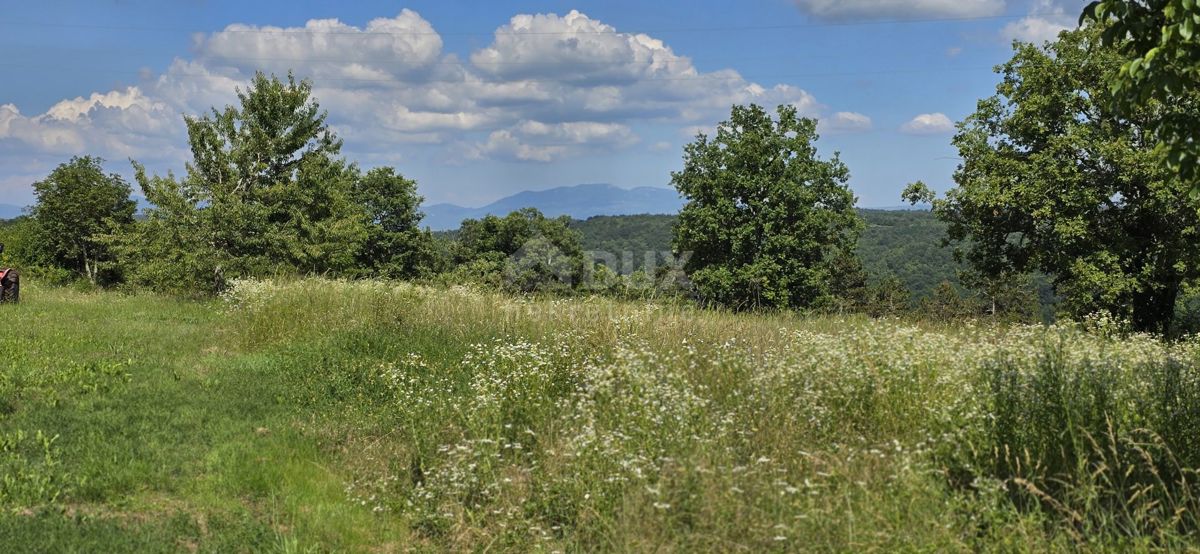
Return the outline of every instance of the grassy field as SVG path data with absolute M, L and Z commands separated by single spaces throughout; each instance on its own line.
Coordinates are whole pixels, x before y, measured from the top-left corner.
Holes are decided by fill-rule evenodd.
M 928 324 L 787 315 L 737 315 L 600 299 L 530 300 L 473 291 L 376 282 L 241 282 L 221 300 L 193 302 L 150 296 L 27 287 L 20 306 L 0 306 L 6 331 L 0 341 L 0 552 L 236 551 L 899 551 L 1195 550 L 1200 523 L 1196 468 L 1200 466 L 1200 341 L 1173 343 L 1124 334 L 1108 320 L 1052 327 L 992 327 L 983 323 Z

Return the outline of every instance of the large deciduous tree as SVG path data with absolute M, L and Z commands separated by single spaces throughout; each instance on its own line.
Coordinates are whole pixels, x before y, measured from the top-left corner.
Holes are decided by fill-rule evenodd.
M 112 255 L 102 237 L 132 224 L 137 205 L 131 198 L 131 188 L 118 174 L 104 174 L 101 158 L 86 156 L 72 158 L 69 162 L 61 164 L 44 179 L 32 184 L 37 200 L 31 212 L 36 225 L 36 242 L 42 258 L 51 265 L 71 271 L 95 284 L 111 281 Z
M 1195 109 L 1200 89 L 1200 3 L 1195 0 L 1102 0 L 1089 3 L 1080 20 L 1091 21 L 1104 27 L 1102 38 L 1105 44 L 1116 48 L 1125 58 L 1119 70 L 1109 76 L 1110 89 L 1119 109 L 1136 112 L 1141 106 L 1153 101 L 1163 104 L 1189 103 Z M 1200 122 L 1200 109 L 1164 111 L 1144 122 L 1156 131 L 1159 151 L 1170 168 L 1191 184 L 1193 201 L 1200 195 Z
M 1045 48 L 1027 44 L 1016 44 L 1013 58 L 998 68 L 1003 77 L 994 96 L 980 101 L 975 112 L 962 123 L 954 140 L 963 161 L 955 175 L 957 186 L 933 204 L 935 213 L 948 223 L 949 239 L 960 242 L 960 252 L 981 279 L 1038 271 L 1050 275 L 1067 311 L 1076 316 L 1102 310 L 1128 318 L 1138 330 L 1168 332 L 1180 287 L 1200 275 L 1200 253 L 1197 210 L 1188 200 L 1190 184 L 1162 166 L 1154 152 L 1153 120 L 1179 115 L 1196 116 L 1195 102 L 1164 104 L 1153 101 L 1117 113 L 1109 100 L 1108 80 L 1121 69 L 1124 58 L 1117 49 L 1101 45 L 1099 28 L 1087 28 L 1063 34 Z M 905 192 L 910 200 L 932 199 L 928 189 L 918 184 Z
M 193 159 L 182 181 L 171 176 L 149 178 L 139 169 L 139 182 L 154 208 L 148 211 L 147 222 L 123 245 L 139 280 L 151 285 L 178 288 L 219 289 L 228 278 L 285 271 L 312 274 L 339 274 L 353 269 L 362 244 L 366 239 L 366 214 L 354 198 L 354 188 L 360 176 L 358 169 L 340 157 L 341 142 L 326 125 L 326 115 L 311 96 L 311 84 L 289 77 L 284 81 L 258 72 L 247 90 L 238 92 L 239 104 L 201 117 L 185 117 Z
M 430 231 L 420 231 L 419 224 L 424 215 L 418 210 L 423 198 L 417 194 L 415 181 L 407 179 L 390 167 L 374 168 L 357 181 L 354 188 L 354 199 L 365 211 L 367 222 L 367 238 L 359 254 L 360 269 L 373 274 L 391 277 L 419 277 L 433 268 L 437 257 L 434 246 L 434 240 Z
M 819 159 L 816 151 L 816 120 L 799 117 L 794 106 L 779 106 L 776 118 L 757 105 L 734 106 L 729 120 L 719 124 L 714 138 L 701 134 L 685 148 L 683 170 L 672 173 L 672 183 L 687 201 L 678 218 L 673 245 L 678 253 L 691 252 L 685 267 L 701 301 L 734 309 L 783 307 L 806 308 L 830 301 L 830 284 L 837 281 L 835 261 L 853 252 L 862 224 L 854 209 L 855 199 L 847 184 L 849 172 L 836 155 L 830 160 Z

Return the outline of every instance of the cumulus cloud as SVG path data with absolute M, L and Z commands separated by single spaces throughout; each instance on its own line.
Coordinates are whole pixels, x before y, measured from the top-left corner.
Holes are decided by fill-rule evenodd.
M 496 158 L 504 158 L 521 161 L 549 162 L 566 152 L 566 147 L 561 145 L 547 145 L 539 146 L 525 143 L 510 130 L 499 130 L 490 133 L 485 143 L 476 145 L 467 150 L 468 157 L 473 159 Z
M 678 56 L 661 41 L 642 34 L 619 33 L 615 28 L 573 10 L 564 16 L 548 14 L 514 16 L 508 24 L 495 31 L 493 44 L 474 53 L 470 59 L 478 69 L 489 75 L 509 80 L 548 77 L 560 81 L 604 85 L 628 84 L 640 79 L 694 77 L 700 75 L 688 58 Z
M 1001 31 L 1001 35 L 1007 40 L 1016 40 L 1038 44 L 1055 40 L 1060 32 L 1076 28 L 1079 15 L 1083 9 L 1085 2 L 1081 0 L 1036 0 L 1031 5 L 1029 15 L 1018 20 L 1008 23 Z
M 506 129 L 495 131 L 489 134 L 486 141 L 469 147 L 466 152 L 468 157 L 475 159 L 496 158 L 521 161 L 550 162 L 570 154 L 578 147 L 587 145 L 593 150 L 598 148 L 611 149 L 625 148 L 639 141 L 628 126 L 622 124 L 595 122 L 569 122 L 550 124 L 537 121 L 526 120 Z
M 177 58 L 159 76 L 144 75 L 139 85 L 63 100 L 42 114 L 26 115 L 10 104 L 0 105 L 0 140 L 5 146 L 5 163 L 22 152 L 59 155 L 86 153 L 117 159 L 129 157 L 176 167 L 188 157 L 181 114 L 206 114 L 210 108 L 236 103 L 236 88 L 244 88 L 257 69 L 311 79 L 322 108 L 329 110 L 331 126 L 345 138 L 347 155 L 390 155 L 407 144 L 430 144 L 462 160 L 490 158 L 544 163 L 597 151 L 616 151 L 639 142 L 630 124 L 647 122 L 682 127 L 710 127 L 727 116 L 730 105 L 754 102 L 767 107 L 789 103 L 805 116 L 822 117 L 830 111 L 806 90 L 792 85 L 754 83 L 730 68 L 704 72 L 660 40 L 644 34 L 626 33 L 582 13 L 517 15 L 496 29 L 491 41 L 464 58 L 443 51 L 442 37 L 419 13 L 405 9 L 394 17 L 373 19 L 361 28 L 333 19 L 315 19 L 295 28 L 233 24 L 213 33 L 194 37 L 190 59 Z M 870 126 L 868 117 L 838 111 L 826 119 L 847 131 Z M 450 160 L 449 154 L 430 158 Z
M 954 124 L 944 113 L 928 113 L 917 115 L 911 120 L 900 127 L 901 131 L 907 134 L 920 135 L 930 135 L 950 133 L 954 131 Z
M 542 137 L 557 141 L 563 141 L 574 144 L 597 143 L 628 145 L 635 143 L 636 139 L 628 126 L 614 123 L 588 122 L 584 121 L 549 124 L 527 120 L 519 123 L 515 128 L 525 135 L 533 137 Z
M 49 108 L 45 113 L 35 116 L 25 116 L 12 104 L 0 105 L 0 141 L 7 140 L 12 153 L 27 149 L 35 152 L 59 154 L 74 154 L 91 147 L 103 155 L 122 157 L 161 154 L 162 141 L 177 133 L 179 126 L 174 123 L 179 116 L 164 103 L 150 99 L 137 86 L 126 89 L 60 101 Z
M 291 69 L 302 75 L 321 80 L 341 79 L 344 86 L 362 85 L 377 81 L 386 81 L 425 70 L 439 59 L 443 42 L 431 24 L 414 11 L 405 9 L 395 18 L 375 18 L 362 29 L 331 19 L 315 19 L 298 28 L 287 28 L 233 24 L 209 36 L 200 36 L 194 41 L 197 58 L 207 64 L 234 67 L 248 72 L 263 68 L 284 74 Z
M 819 130 L 834 133 L 844 133 L 863 132 L 872 129 L 872 122 L 871 118 L 863 114 L 852 112 L 836 112 L 830 116 L 819 120 Z
M 1005 0 L 795 0 L 798 7 L 807 14 L 820 19 L 840 21 L 849 20 L 909 19 L 922 18 L 964 18 L 994 16 L 1003 13 L 1005 6 Z

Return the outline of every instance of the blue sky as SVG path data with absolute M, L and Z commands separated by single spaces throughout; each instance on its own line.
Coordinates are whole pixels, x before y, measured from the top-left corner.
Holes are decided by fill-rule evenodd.
M 152 171 L 182 173 L 189 156 L 181 117 L 235 101 L 234 90 L 258 69 L 310 78 L 333 127 L 346 139 L 344 154 L 364 167 L 392 165 L 416 180 L 427 201 L 479 205 L 515 192 L 570 184 L 606 182 L 622 186 L 669 186 L 670 172 L 680 168 L 682 147 L 698 131 L 714 128 L 734 103 L 791 104 L 821 121 L 820 151 L 827 156 L 838 150 L 852 172 L 851 185 L 864 207 L 897 205 L 903 184 L 919 179 L 942 191 L 949 186 L 956 163 L 951 125 L 971 112 L 977 100 L 992 93 L 998 78 L 991 69 L 1011 56 L 1011 40 L 1042 41 L 1074 23 L 1086 0 L 819 0 L 535 2 L 313 2 L 139 1 L 5 3 L 0 22 L 0 204 L 29 204 L 33 199 L 30 184 L 73 155 L 104 156 L 110 171 L 131 175 L 129 158 L 146 164 Z

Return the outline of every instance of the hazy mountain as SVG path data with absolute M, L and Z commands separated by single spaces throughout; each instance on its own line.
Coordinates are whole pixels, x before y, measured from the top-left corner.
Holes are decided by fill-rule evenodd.
M 861 209 L 887 211 L 931 211 L 933 205 L 925 203 L 920 203 L 915 205 L 905 204 L 889 206 L 875 207 L 865 207 Z
M 579 220 L 598 215 L 663 214 L 677 214 L 683 203 L 674 189 L 659 187 L 641 187 L 627 189 L 605 184 L 582 184 L 537 191 L 525 191 L 504 198 L 482 207 L 472 208 L 449 204 L 436 204 L 421 207 L 425 214 L 422 226 L 428 226 L 434 230 L 446 230 L 459 228 L 462 220 L 469 218 L 477 219 L 489 214 L 502 216 L 520 208 L 529 207 L 537 208 L 550 218 L 565 215 Z
M 0 219 L 13 219 L 23 214 L 23 207 L 21 206 L 6 204 L 0 204 Z

